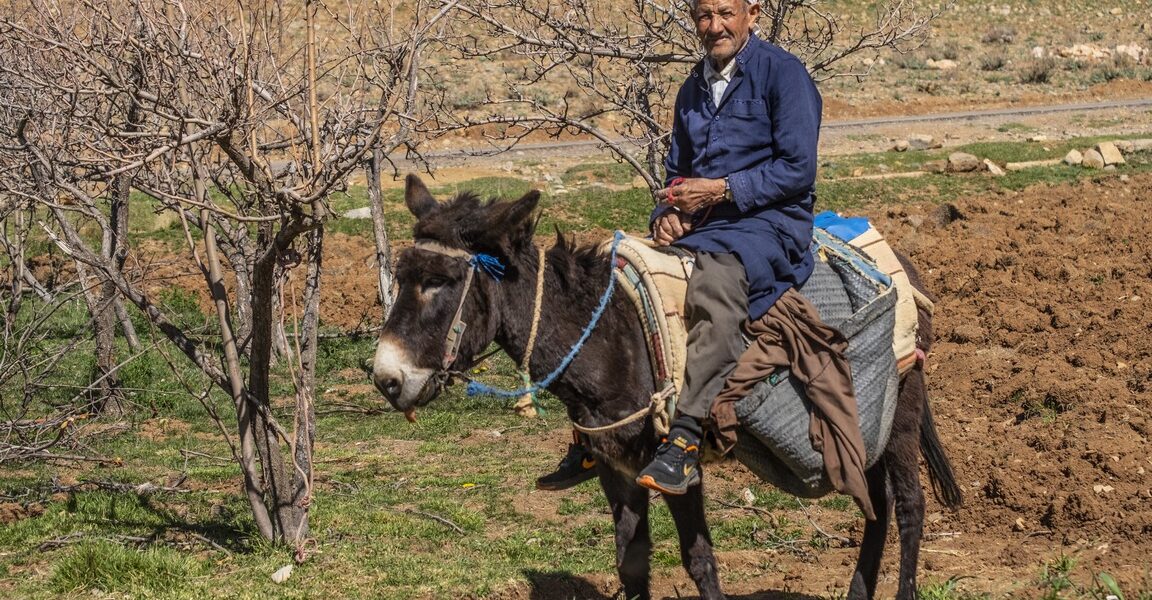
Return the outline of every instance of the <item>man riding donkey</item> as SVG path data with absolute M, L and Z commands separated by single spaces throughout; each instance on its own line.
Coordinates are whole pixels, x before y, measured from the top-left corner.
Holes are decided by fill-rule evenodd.
M 705 54 L 680 89 L 676 101 L 670 150 L 665 162 L 667 178 L 650 221 L 653 241 L 695 251 L 695 265 L 685 298 L 688 333 L 684 383 L 671 429 L 652 462 L 636 477 L 639 485 L 677 496 L 701 481 L 699 466 L 701 442 L 708 433 L 723 451 L 732 447 L 736 425 L 733 404 L 763 376 L 764 363 L 787 367 L 803 384 L 821 416 L 809 435 L 823 453 L 829 478 L 836 489 L 854 497 L 868 519 L 875 519 L 864 478 L 865 458 L 843 335 L 822 323 L 814 307 L 795 290 L 811 275 L 815 261 L 810 251 L 813 232 L 818 137 L 823 100 L 805 67 L 794 55 L 757 37 L 753 31 L 760 9 L 758 0 L 693 0 L 691 14 Z M 595 476 L 595 460 L 577 438 L 557 470 L 537 480 L 540 489 L 563 490 Z M 757 341 L 746 354 L 741 333 Z

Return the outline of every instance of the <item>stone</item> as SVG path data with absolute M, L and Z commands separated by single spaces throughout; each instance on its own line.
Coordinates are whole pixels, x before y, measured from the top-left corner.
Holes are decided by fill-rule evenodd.
M 1136 140 L 1131 140 L 1132 148 L 1132 152 L 1139 152 L 1152 150 L 1152 139 L 1138 139 Z
M 949 155 L 948 162 L 948 171 L 953 172 L 970 172 L 979 169 L 982 163 L 979 158 L 971 154 L 962 152 L 955 152 Z
M 1044 142 L 1048 141 L 1048 136 L 1041 134 L 1039 135 L 1035 135 L 1028 138 L 1028 142 Z
M 909 148 L 913 150 L 922 150 L 933 149 L 942 147 L 942 143 L 936 140 L 933 136 L 924 134 L 916 134 L 908 137 Z
M 944 161 L 937 160 L 935 161 L 927 161 L 921 165 L 921 170 L 930 173 L 942 173 L 946 172 L 948 164 Z
M 349 219 L 371 219 L 371 209 L 368 207 L 363 207 L 346 211 L 342 216 Z
M 1081 165 L 1085 168 L 1094 169 L 1102 169 L 1105 165 L 1102 155 L 1095 149 L 1090 149 L 1084 153 Z
M 1134 150 L 1134 145 L 1131 140 L 1119 140 L 1114 142 L 1118 150 L 1119 150 L 1124 154 L 1131 154 Z
M 928 59 L 925 64 L 931 69 L 946 71 L 955 70 L 958 66 L 955 60 L 945 59 L 938 60 Z
M 1070 166 L 1079 166 L 1083 161 L 1083 155 L 1078 149 L 1071 149 L 1066 155 L 1063 160 L 1064 163 Z
M 989 159 L 984 159 L 983 163 L 986 170 L 994 176 L 1002 176 L 1006 175 L 1006 171 L 993 161 Z
M 1113 142 L 1102 142 L 1097 145 L 1096 149 L 1102 156 L 1105 165 L 1113 165 L 1124 164 L 1125 160 L 1122 154 Z
M 907 140 L 900 139 L 902 140 L 897 140 L 892 148 L 892 151 L 899 152 L 904 152 L 908 150 L 910 146 L 910 142 Z
M 1043 47 L 1039 46 L 1036 46 L 1031 49 L 1031 57 L 1037 59 L 1041 59 L 1045 57 L 1047 53 Z

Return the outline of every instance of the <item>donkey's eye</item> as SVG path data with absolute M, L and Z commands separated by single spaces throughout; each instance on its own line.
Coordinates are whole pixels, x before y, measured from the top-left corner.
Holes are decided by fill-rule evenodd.
M 441 276 L 432 275 L 424 278 L 421 284 L 422 291 L 433 291 L 445 285 L 450 281 L 446 278 Z

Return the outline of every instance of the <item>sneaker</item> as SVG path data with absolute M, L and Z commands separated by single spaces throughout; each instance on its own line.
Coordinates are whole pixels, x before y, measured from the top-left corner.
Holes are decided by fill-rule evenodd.
M 536 479 L 536 489 L 554 491 L 566 489 L 593 478 L 597 476 L 596 469 L 596 459 L 584 446 L 578 443 L 570 443 L 566 454 L 555 471 Z
M 639 475 L 636 480 L 639 485 L 668 495 L 684 495 L 690 487 L 699 484 L 701 480 L 699 466 L 699 441 L 687 433 L 675 430 L 667 440 L 660 446 L 654 459 Z

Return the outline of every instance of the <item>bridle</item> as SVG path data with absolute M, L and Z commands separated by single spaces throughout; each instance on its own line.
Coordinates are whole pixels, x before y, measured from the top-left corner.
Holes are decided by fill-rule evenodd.
M 444 349 L 440 367 L 433 375 L 431 381 L 442 390 L 453 373 L 451 367 L 458 357 L 460 347 L 467 324 L 462 317 L 463 309 L 473 282 L 476 271 L 483 270 L 496 281 L 500 281 L 504 273 L 504 265 L 496 257 L 481 253 L 474 254 L 465 250 L 449 247 L 432 240 L 419 240 L 412 246 L 416 249 L 463 260 L 469 265 L 465 276 L 463 288 L 452 320 L 445 337 Z

